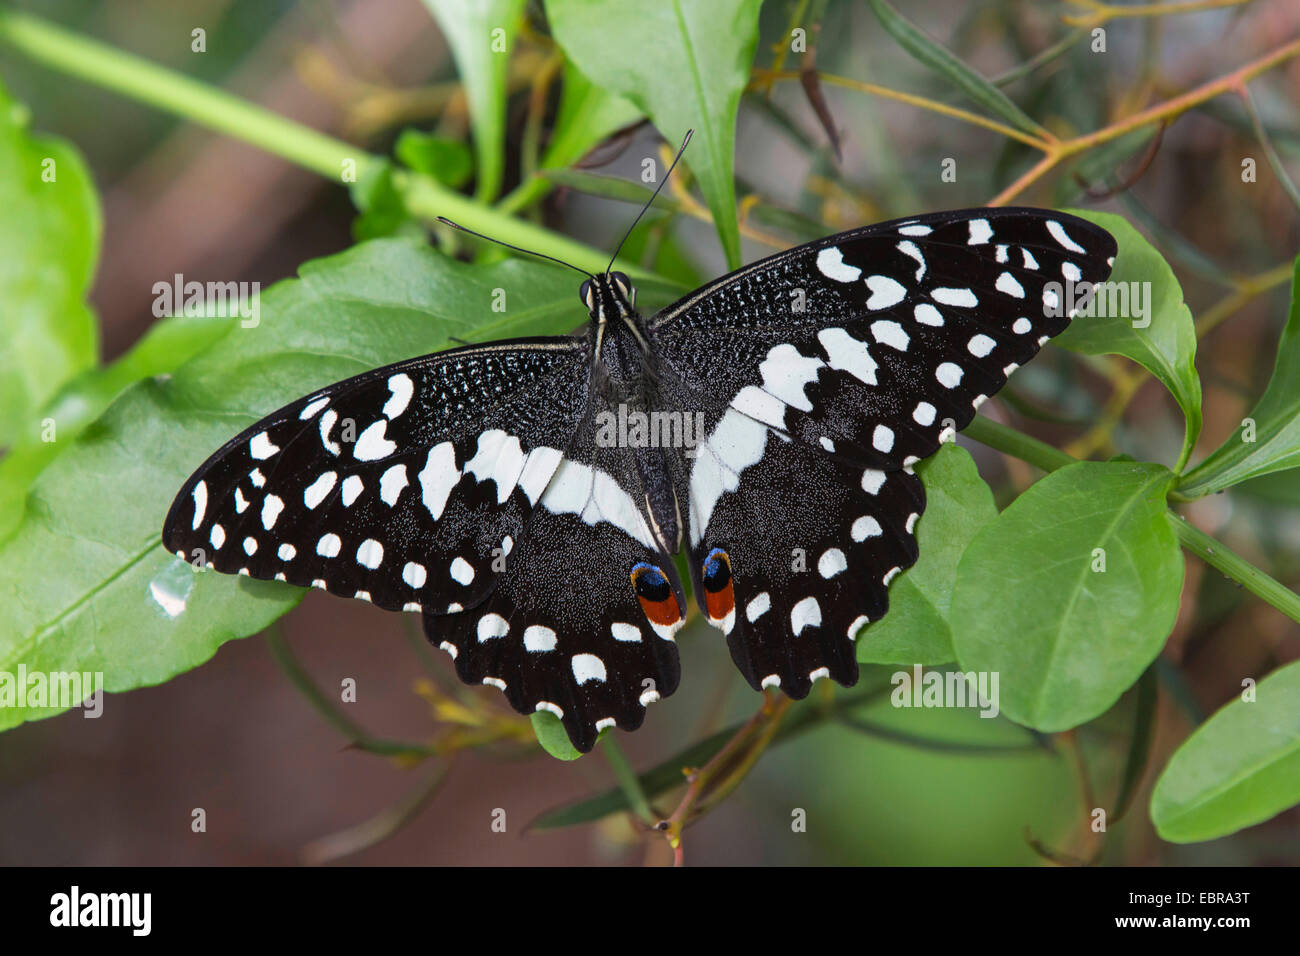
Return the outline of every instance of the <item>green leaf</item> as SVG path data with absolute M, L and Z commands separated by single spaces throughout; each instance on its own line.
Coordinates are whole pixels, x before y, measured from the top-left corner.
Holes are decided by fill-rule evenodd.
M 943 664 L 955 659 L 948 616 L 958 564 L 965 549 L 981 528 L 998 516 L 992 493 L 980 476 L 968 451 L 954 444 L 945 444 L 935 455 L 921 463 L 916 469 L 925 487 L 928 504 L 916 531 L 920 555 L 917 563 L 890 585 L 890 610 L 882 620 L 866 627 L 857 637 L 857 655 L 860 662 L 904 664 Z
M 40 475 L 33 486 L 27 514 L 0 554 L 0 671 L 103 671 L 106 690 L 119 691 L 162 682 L 207 660 L 224 641 L 253 634 L 298 603 L 304 591 L 274 582 L 197 571 L 162 549 L 158 538 L 166 509 L 186 476 L 229 437 L 287 401 L 350 375 L 447 346 L 452 336 L 476 340 L 567 331 L 584 318 L 569 271 L 517 259 L 480 267 L 450 260 L 417 242 L 381 239 L 303 266 L 300 279 L 281 282 L 261 296 L 259 325 L 237 328 L 165 379 L 148 378 L 129 389 Z M 57 708 L 0 708 L 0 728 L 56 712 Z M 493 312 L 495 289 L 505 289 L 505 313 Z
M 1104 713 L 1138 678 L 1163 647 L 1177 617 L 1184 562 L 1166 513 L 1166 495 L 1172 476 L 1165 467 L 1148 463 L 1076 462 L 1043 477 L 976 536 L 960 560 L 952 602 L 953 642 L 962 671 L 999 672 L 1001 710 L 1013 720 L 1047 733 L 1069 729 Z
M 551 756 L 564 761 L 573 761 L 581 758 L 583 754 L 574 747 L 568 736 L 560 719 L 550 712 L 540 711 L 530 715 L 531 723 L 538 741 L 542 748 Z
M 508 66 L 511 48 L 526 0 L 424 0 L 446 37 L 467 95 L 477 163 L 476 197 L 483 201 L 492 201 L 499 191 L 503 174 Z
M 95 318 L 85 301 L 97 260 L 102 227 L 99 205 L 90 174 L 76 149 L 59 139 L 34 135 L 27 130 L 28 112 L 0 86 L 0 275 L 0 447 L 9 445 L 34 424 L 39 409 L 67 382 L 97 362 L 98 337 Z
M 648 4 L 638 0 L 547 0 L 546 9 L 554 37 L 574 64 L 597 85 L 627 98 L 652 119 L 658 129 L 675 146 L 691 127 L 696 135 L 685 159 L 699 179 L 730 268 L 741 266 L 734 172 L 735 125 L 741 96 L 748 81 L 758 36 L 758 13 L 762 0 L 714 0 L 708 3 L 673 0 Z M 637 49 L 632 51 L 610 39 L 626 34 L 628 23 L 637 24 Z
M 903 17 L 897 10 L 884 0 L 869 0 L 872 10 L 884 29 L 895 39 L 904 50 L 924 65 L 948 79 L 972 100 L 1023 132 L 1038 137 L 1047 137 L 1047 131 L 1032 119 L 993 84 L 981 76 Z
M 425 230 L 419 219 L 409 212 L 404 198 L 395 185 L 394 176 L 397 168 L 387 158 L 367 164 L 358 180 L 349 187 L 351 197 L 360 214 L 352 223 L 352 233 L 356 242 L 397 236 L 424 237 Z
M 461 141 L 424 133 L 409 127 L 401 132 L 394 147 L 394 156 L 410 169 L 430 176 L 450 188 L 457 189 L 464 185 L 473 174 L 473 157 L 468 147 Z
M 1245 426 L 1184 477 L 1178 488 L 1179 493 L 1191 497 L 1198 497 L 1216 492 L 1251 478 L 1300 466 L 1300 258 L 1296 262 L 1289 316 L 1278 346 L 1275 369 L 1263 395 L 1247 418 L 1254 423 L 1253 436 L 1245 431 Z
M 1054 343 L 1083 354 L 1120 354 L 1136 362 L 1161 381 L 1177 401 L 1185 417 L 1184 443 L 1175 472 L 1184 466 L 1197 440 L 1202 423 L 1201 386 L 1195 366 L 1196 334 L 1191 314 L 1183 300 L 1182 289 L 1165 259 L 1128 222 L 1118 215 L 1073 209 L 1067 211 L 1107 229 L 1119 244 L 1113 270 L 1102 291 L 1076 316 L 1064 333 L 1053 339 Z
M 1172 842 L 1187 843 L 1214 839 L 1268 819 L 1300 802 L 1300 662 L 1291 662 L 1257 684 L 1253 703 L 1237 697 L 1204 722 L 1174 753 L 1153 790 L 1150 805 L 1151 818 L 1161 838 Z
M 618 177 L 575 169 L 555 169 L 539 174 L 551 183 L 584 193 L 625 202 L 643 207 L 651 198 L 654 190 L 639 183 Z M 674 211 L 680 210 L 681 204 L 678 200 L 661 192 L 653 201 L 652 208 Z
M 236 317 L 177 316 L 160 319 L 129 352 L 107 367 L 88 370 L 63 388 L 24 430 L 0 463 L 0 542 L 4 541 L 19 524 L 25 509 L 28 488 L 40 472 L 64 450 L 73 446 L 75 438 L 111 404 L 128 386 L 144 378 L 168 373 L 227 334 L 237 322 Z M 52 436 L 43 426 L 46 421 L 53 423 Z
M 543 169 L 567 166 L 581 159 L 594 146 L 612 133 L 637 121 L 642 115 L 641 111 L 630 101 L 590 82 L 572 63 L 565 61 L 562 94 L 550 141 L 540 161 Z

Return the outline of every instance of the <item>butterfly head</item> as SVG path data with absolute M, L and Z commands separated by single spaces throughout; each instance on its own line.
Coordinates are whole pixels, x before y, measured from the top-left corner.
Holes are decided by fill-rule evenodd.
M 593 321 L 603 323 L 615 318 L 626 318 L 635 314 L 635 303 L 636 291 L 625 273 L 614 271 L 595 275 L 583 282 L 580 288 L 580 297 L 587 308 Z

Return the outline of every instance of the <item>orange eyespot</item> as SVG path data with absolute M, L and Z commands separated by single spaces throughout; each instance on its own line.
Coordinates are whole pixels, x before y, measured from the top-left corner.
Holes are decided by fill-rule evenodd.
M 735 601 L 729 553 L 719 548 L 714 548 L 708 555 L 703 563 L 702 574 L 705 596 L 705 606 L 710 619 L 721 622 L 726 620 L 735 611 Z
M 670 636 L 684 618 L 668 579 L 658 567 L 647 563 L 638 563 L 632 570 L 630 576 L 634 590 L 647 619 L 661 636 Z

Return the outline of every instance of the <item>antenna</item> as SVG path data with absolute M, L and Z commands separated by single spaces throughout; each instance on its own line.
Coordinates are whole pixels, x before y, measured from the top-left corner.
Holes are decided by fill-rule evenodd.
M 499 240 L 463 226 L 443 216 L 437 216 L 436 221 L 479 238 L 528 255 L 551 261 L 569 268 L 592 279 L 596 278 L 593 274 L 562 260 L 550 255 L 530 250 Z
M 608 274 L 622 247 L 641 218 L 654 202 L 663 186 L 668 180 L 690 141 L 693 135 L 693 129 L 688 129 L 673 161 L 666 173 L 661 179 L 650 199 L 640 211 L 618 245 L 606 268 L 605 273 Z

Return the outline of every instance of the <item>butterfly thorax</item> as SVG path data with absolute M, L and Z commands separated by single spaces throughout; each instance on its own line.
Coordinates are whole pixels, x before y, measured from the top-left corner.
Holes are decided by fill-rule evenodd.
M 657 358 L 646 337 L 642 318 L 634 307 L 635 291 L 622 273 L 610 273 L 583 284 L 582 295 L 591 315 L 595 351 L 591 395 L 591 410 L 597 447 L 626 447 L 635 465 L 642 501 L 663 547 L 671 553 L 679 550 L 682 530 L 681 511 L 675 490 L 674 475 L 681 476 L 684 445 L 695 436 L 684 434 L 681 422 L 665 420 L 669 414 L 680 416 L 680 409 L 669 412 L 659 391 L 661 384 Z

